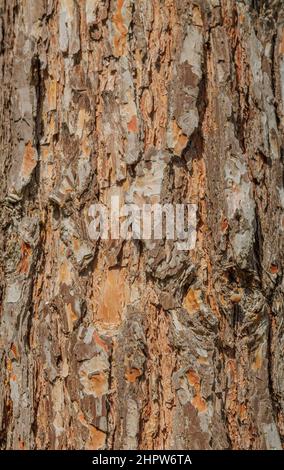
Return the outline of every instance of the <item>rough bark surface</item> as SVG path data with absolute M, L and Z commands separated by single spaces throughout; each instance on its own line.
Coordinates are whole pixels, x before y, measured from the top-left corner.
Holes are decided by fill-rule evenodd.
M 283 177 L 284 71 L 284 5 L 282 1 L 187 0 L 0 0 L 0 166 L 1 170 L 0 311 L 0 445 L 4 449 L 281 449 L 284 441 L 284 325 L 283 279 L 284 201 Z M 129 202 L 190 202 L 198 204 L 197 245 L 191 252 L 178 251 L 174 242 L 118 241 L 92 243 L 88 236 L 88 207 L 97 200 L 106 204 L 114 193 Z

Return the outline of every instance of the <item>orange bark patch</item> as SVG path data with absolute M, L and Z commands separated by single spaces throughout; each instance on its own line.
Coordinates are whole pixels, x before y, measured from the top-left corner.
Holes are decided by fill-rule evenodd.
M 227 231 L 229 224 L 228 225 L 228 221 L 226 218 L 222 220 L 221 225 L 221 230 L 223 233 Z
M 240 421 L 245 421 L 247 418 L 247 409 L 245 404 L 243 403 L 239 405 L 239 418 L 242 420 Z
M 104 341 L 102 339 L 96 332 L 94 332 L 93 337 L 94 340 L 97 345 L 101 347 L 101 348 L 107 352 L 109 351 L 109 347 L 107 343 Z
M 199 395 L 197 395 L 197 396 L 193 398 L 191 402 L 194 407 L 200 412 L 206 411 L 207 407 L 205 400 Z
M 49 111 L 56 110 L 57 100 L 57 84 L 56 80 L 52 80 L 48 88 L 48 94 L 47 92 L 48 98 L 48 107 Z
M 238 303 L 242 300 L 243 294 L 243 292 L 241 291 L 239 292 L 233 293 L 230 298 L 231 302 L 234 303 Z
M 10 372 L 12 371 L 12 363 L 11 359 L 7 358 L 6 365 L 7 371 Z
M 98 320 L 104 324 L 108 326 L 118 326 L 121 321 L 121 316 L 123 308 L 129 297 L 129 290 L 127 284 L 126 286 L 124 271 L 119 269 L 108 270 L 107 275 L 100 293 L 100 297 L 98 303 Z
M 71 285 L 72 283 L 71 269 L 69 264 L 67 260 L 65 260 L 60 264 L 59 271 L 59 282 L 62 284 Z
M 279 53 L 280 55 L 284 55 L 284 31 L 283 29 L 282 35 L 281 42 L 280 40 L 279 47 Z
M 22 167 L 21 172 L 22 170 L 22 176 L 25 178 L 29 178 L 30 176 L 37 164 L 37 153 L 31 142 L 29 141 L 26 145 L 24 154 L 23 158 Z
M 65 305 L 65 309 L 67 318 L 68 328 L 70 332 L 73 328 L 73 324 L 77 321 L 78 318 L 72 307 L 71 303 L 69 303 Z
M 203 26 L 203 22 L 201 12 L 199 7 L 198 6 L 194 6 L 193 9 L 193 24 L 197 25 L 198 26 Z
M 171 120 L 171 129 L 173 141 L 175 155 L 181 155 L 182 152 L 186 146 L 188 141 L 188 136 L 184 135 L 182 131 L 175 120 Z
M 85 139 L 87 140 L 82 140 L 82 142 L 81 147 L 83 156 L 87 158 L 88 157 L 91 155 L 91 148 L 89 140 Z
M 151 91 L 148 89 L 144 89 L 144 91 L 141 98 L 140 107 L 141 112 L 144 118 L 146 120 L 153 110 L 153 97 Z
M 188 381 L 190 385 L 195 387 L 196 388 L 200 387 L 200 381 L 199 377 L 196 372 L 191 369 L 189 370 L 188 370 L 186 374 L 187 376 Z
M 201 395 L 201 390 L 200 379 L 198 375 L 194 370 L 190 369 L 189 369 L 186 374 L 189 384 L 193 387 L 194 387 L 195 396 L 193 398 L 191 402 L 194 407 L 199 411 L 197 412 L 202 412 L 206 410 L 207 409 L 207 405 L 205 400 L 204 399 Z
M 76 133 L 80 138 L 83 136 L 83 133 L 85 126 L 89 119 L 89 116 L 85 109 L 80 109 L 78 116 L 77 124 Z
M 18 359 L 19 357 L 18 351 L 16 345 L 13 343 L 12 342 L 11 351 L 13 354 L 15 359 Z
M 178 137 L 174 150 L 177 155 L 180 155 L 186 146 L 187 144 L 188 139 L 187 136 L 182 133 L 178 136 Z
M 126 369 L 125 376 L 126 380 L 132 383 L 134 383 L 137 379 L 138 378 L 142 375 L 142 371 L 139 369 L 136 368 Z
M 137 117 L 135 116 L 133 116 L 127 126 L 129 131 L 132 132 L 136 133 L 138 132 L 138 128 Z
M 21 259 L 18 268 L 18 272 L 26 274 L 28 272 L 30 265 L 30 261 L 32 253 L 32 250 L 29 244 L 22 242 L 21 249 Z
M 85 391 L 88 395 L 92 395 L 96 397 L 99 397 L 107 393 L 108 389 L 108 374 L 103 371 L 92 371 L 89 369 L 93 369 L 94 364 L 92 364 L 88 363 L 82 365 L 79 372 L 80 376 L 80 380 L 83 386 Z
M 87 423 L 84 416 L 82 412 L 79 412 L 78 418 L 82 425 L 88 428 L 89 430 L 89 436 L 85 446 L 85 450 L 95 450 L 103 448 L 105 444 L 106 438 L 106 434 L 95 427 Z
M 90 425 L 89 426 L 89 437 L 85 448 L 86 450 L 101 449 L 104 447 L 106 439 L 106 434 L 98 429 Z
M 79 253 L 78 252 L 80 248 L 80 243 L 78 239 L 74 237 L 73 236 L 72 241 L 73 249 L 75 253 Z
M 95 374 L 90 377 L 91 387 L 96 395 L 96 396 L 100 396 L 106 393 L 107 387 L 108 389 L 107 378 L 104 372 L 100 372 Z
M 25 445 L 24 441 L 19 440 L 19 448 L 20 450 L 24 450 L 25 449 Z
M 126 43 L 126 38 L 128 30 L 128 29 L 124 23 L 123 19 L 122 10 L 124 2 L 124 0 L 118 0 L 117 3 L 117 8 L 116 12 L 113 16 L 113 21 L 118 32 L 115 36 L 114 39 L 114 47 L 117 55 L 119 56 L 123 55 Z
M 198 289 L 189 289 L 189 290 L 184 300 L 183 305 L 186 310 L 191 314 L 198 312 L 201 304 L 201 298 L 200 300 L 201 295 L 201 291 Z
M 273 274 L 274 274 L 278 273 L 279 269 L 277 265 L 275 264 L 271 264 L 270 268 L 270 272 Z
M 199 356 L 197 360 L 198 360 L 198 363 L 202 365 L 204 364 L 208 364 L 208 360 L 207 358 L 203 356 Z
M 220 317 L 220 314 L 218 304 L 214 295 L 211 290 L 208 295 L 208 300 L 210 307 L 217 317 Z M 224 300 L 220 295 L 220 297 L 221 304 L 223 299 L 223 304 L 224 304 Z
M 231 359 L 227 361 L 227 363 L 228 369 L 230 374 L 231 382 L 235 383 L 236 381 L 236 361 L 232 359 Z
M 261 346 L 256 350 L 254 360 L 252 364 L 252 369 L 255 371 L 259 370 L 262 366 L 263 360 L 262 350 L 262 346 Z

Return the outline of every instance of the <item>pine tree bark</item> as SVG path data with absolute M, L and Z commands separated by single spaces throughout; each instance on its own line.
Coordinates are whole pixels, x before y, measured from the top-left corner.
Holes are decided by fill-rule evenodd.
M 0 346 L 0 440 L 2 449 L 282 449 L 284 440 L 284 345 L 283 260 L 284 203 L 283 172 L 284 74 L 284 4 L 280 1 L 187 0 L 0 0 L 1 155 Z M 158 243 L 112 240 L 93 243 L 88 236 L 88 209 L 93 202 L 107 203 L 114 193 L 129 202 L 190 202 L 198 205 L 197 244 L 191 252 L 179 251 L 171 240 Z

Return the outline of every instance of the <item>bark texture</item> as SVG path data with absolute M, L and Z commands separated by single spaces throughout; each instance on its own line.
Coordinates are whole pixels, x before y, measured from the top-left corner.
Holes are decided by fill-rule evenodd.
M 284 441 L 284 325 L 283 279 L 284 201 L 283 177 L 284 71 L 284 1 L 179 0 L 0 0 L 0 166 L 1 170 L 0 313 L 0 439 L 2 449 L 281 449 Z M 198 204 L 197 245 L 191 252 L 177 251 L 175 242 L 117 241 L 91 243 L 87 233 L 89 205 L 98 201 L 106 204 L 114 193 L 129 202 L 189 202 Z

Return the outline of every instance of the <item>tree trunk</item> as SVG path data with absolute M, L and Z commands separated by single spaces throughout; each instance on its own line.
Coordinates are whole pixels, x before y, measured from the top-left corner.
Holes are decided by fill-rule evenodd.
M 0 346 L 0 446 L 4 449 L 281 449 L 284 441 L 284 349 L 283 254 L 284 229 L 283 148 L 284 98 L 284 8 L 282 0 L 0 0 L 1 153 Z M 197 204 L 197 238 L 195 247 L 188 251 L 178 250 L 175 240 L 91 240 L 88 229 L 90 205 L 99 202 L 108 205 L 112 195 L 119 195 L 121 202 L 186 203 Z

